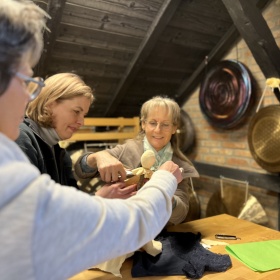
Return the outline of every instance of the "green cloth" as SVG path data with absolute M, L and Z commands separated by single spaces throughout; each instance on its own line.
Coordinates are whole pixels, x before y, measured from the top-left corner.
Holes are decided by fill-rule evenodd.
M 280 240 L 269 240 L 271 241 L 266 241 L 246 243 L 240 244 L 227 245 L 226 250 L 229 254 L 233 256 L 242 262 L 254 271 L 263 272 L 278 269 L 280 268 Z

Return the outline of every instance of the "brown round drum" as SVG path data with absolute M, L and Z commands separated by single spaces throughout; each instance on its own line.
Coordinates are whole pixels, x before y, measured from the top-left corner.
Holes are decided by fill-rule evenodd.
M 252 103 L 252 88 L 251 75 L 245 66 L 240 62 L 233 60 L 225 60 L 220 62 L 209 70 L 202 83 L 199 95 L 199 101 L 201 109 L 209 123 L 218 128 L 229 129 L 234 127 L 241 123 L 245 116 L 245 114 Z

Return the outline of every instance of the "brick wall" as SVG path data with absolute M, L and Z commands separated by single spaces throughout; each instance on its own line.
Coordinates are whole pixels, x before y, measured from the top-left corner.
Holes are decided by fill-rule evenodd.
M 268 173 L 257 164 L 251 155 L 248 145 L 248 127 L 251 117 L 255 114 L 257 105 L 259 101 L 265 86 L 266 79 L 258 66 L 244 40 L 239 40 L 223 59 L 234 59 L 243 63 L 250 71 L 256 83 L 253 94 L 255 95 L 256 101 L 254 105 L 247 114 L 243 124 L 230 130 L 217 129 L 210 125 L 201 112 L 198 99 L 199 95 L 199 87 L 194 91 L 190 98 L 182 108 L 187 111 L 193 122 L 195 130 L 197 143 L 190 157 L 193 160 L 209 164 L 262 173 Z M 269 192 L 260 188 L 250 186 L 250 190 L 260 201 L 264 207 L 269 217 L 269 227 L 277 229 L 278 206 L 277 205 L 277 194 Z M 279 47 L 280 47 L 280 0 L 273 0 L 268 7 L 264 10 L 263 15 Z M 217 179 L 203 176 L 195 184 L 201 202 L 202 212 L 202 218 L 205 214 L 206 206 L 211 195 L 217 188 Z M 279 104 L 278 100 L 270 90 L 267 90 L 263 101 L 262 106 L 267 106 L 273 104 Z

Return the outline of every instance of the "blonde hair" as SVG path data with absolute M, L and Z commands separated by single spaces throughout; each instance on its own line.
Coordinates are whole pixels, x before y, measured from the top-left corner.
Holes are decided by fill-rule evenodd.
M 142 105 L 140 113 L 140 119 L 141 123 L 147 120 L 147 118 L 150 112 L 156 108 L 165 108 L 167 111 L 172 120 L 172 124 L 175 126 L 179 126 L 180 122 L 180 108 L 178 104 L 173 100 L 167 97 L 157 96 L 156 96 L 151 99 L 147 101 Z
M 38 62 L 43 48 L 43 32 L 46 28 L 46 18 L 49 17 L 47 13 L 36 5 L 31 1 L 21 0 L 1 0 L 0 3 L 0 95 L 4 93 L 8 86 L 13 75 L 20 63 L 22 58 L 25 53 L 30 53 L 30 63 L 33 67 Z
M 60 73 L 49 77 L 45 81 L 45 87 L 43 87 L 41 93 L 32 101 L 27 105 L 26 115 L 31 119 L 40 125 L 44 127 L 53 127 L 53 118 L 52 113 L 48 105 L 54 102 L 59 102 L 63 100 L 67 100 L 76 97 L 83 96 L 89 99 L 91 104 L 93 102 L 94 98 L 92 89 L 88 86 L 85 83 L 78 75 L 71 73 Z
M 149 113 L 155 109 L 156 108 L 165 108 L 172 121 L 172 124 L 178 128 L 179 128 L 181 119 L 181 110 L 178 104 L 172 99 L 168 97 L 158 96 L 156 96 L 151 99 L 145 102 L 142 106 L 140 112 L 140 120 L 141 124 L 147 120 Z M 179 144 L 179 138 L 177 130 L 176 130 L 175 134 L 172 135 L 171 138 L 170 142 L 173 149 L 173 151 L 176 156 L 192 165 L 192 164 L 189 160 L 183 153 L 180 149 Z M 139 136 L 141 138 L 143 138 L 145 134 L 141 125 L 141 130 Z

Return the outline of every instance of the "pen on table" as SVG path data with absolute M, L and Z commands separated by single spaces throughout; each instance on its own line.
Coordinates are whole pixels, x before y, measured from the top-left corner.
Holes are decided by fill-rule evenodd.
M 218 239 L 229 240 L 233 240 L 242 239 L 234 235 L 222 234 L 215 234 L 215 238 Z

